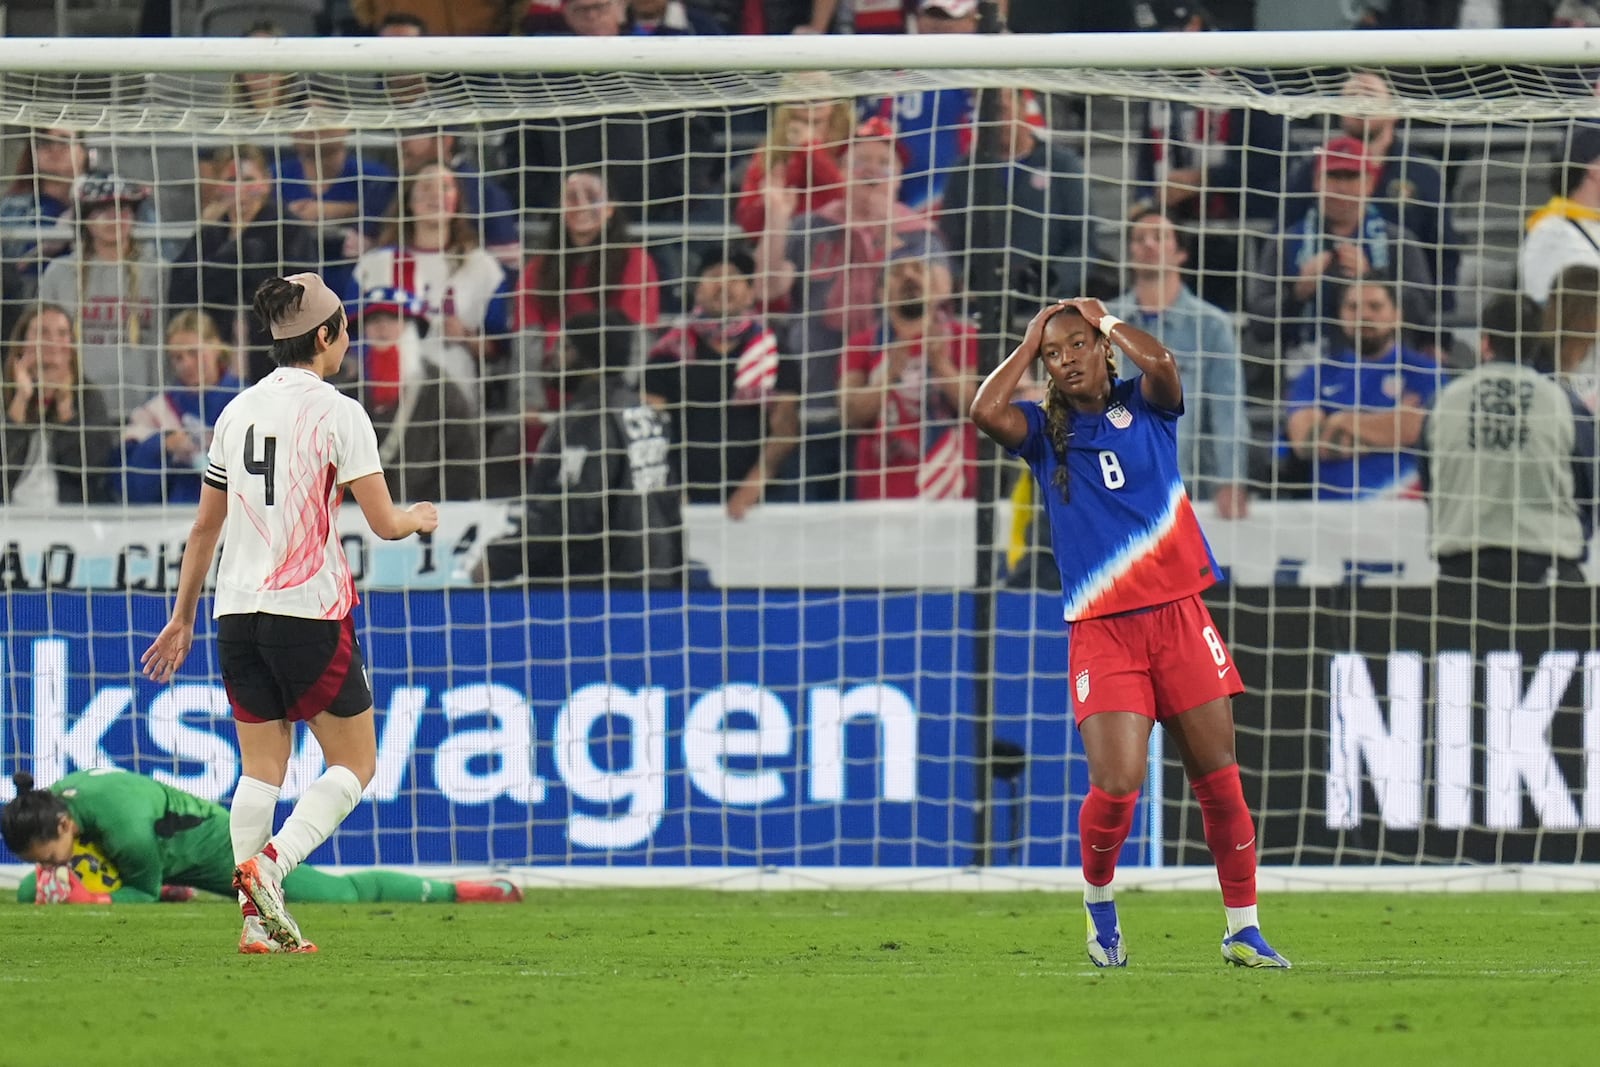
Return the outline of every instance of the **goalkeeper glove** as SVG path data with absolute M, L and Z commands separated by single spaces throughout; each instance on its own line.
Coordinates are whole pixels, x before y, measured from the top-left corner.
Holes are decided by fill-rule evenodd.
M 40 865 L 36 868 L 37 884 L 35 898 L 35 904 L 110 904 L 112 899 L 109 893 L 93 893 L 88 890 L 70 866 L 64 865 L 52 867 Z
M 162 885 L 158 899 L 162 902 L 173 903 L 183 903 L 192 901 L 197 893 L 192 887 L 178 885 Z

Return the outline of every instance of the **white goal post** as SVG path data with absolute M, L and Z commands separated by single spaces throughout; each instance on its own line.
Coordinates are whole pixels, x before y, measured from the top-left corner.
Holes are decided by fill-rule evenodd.
M 0 767 L 48 781 L 75 768 L 115 764 L 224 801 L 238 774 L 225 693 L 209 657 L 198 655 L 173 687 L 149 685 L 133 667 L 165 612 L 192 507 L 180 463 L 141 418 L 206 445 L 205 401 L 155 417 L 145 405 L 198 388 L 177 380 L 178 324 L 209 316 L 240 375 L 256 360 L 239 290 L 218 296 L 205 236 L 237 186 L 265 186 L 282 265 L 339 272 L 354 320 L 409 315 L 391 291 L 414 286 L 422 363 L 465 407 L 440 406 L 431 460 L 444 520 L 430 543 L 380 544 L 347 515 L 344 533 L 365 602 L 359 624 L 379 712 L 380 768 L 368 799 L 317 861 L 512 871 L 529 885 L 683 884 L 722 888 L 1069 888 L 1078 885 L 1075 815 L 1088 775 L 1070 720 L 1059 597 L 1034 580 L 1050 570 L 1013 463 L 974 446 L 950 499 L 932 499 L 920 450 L 970 431 L 929 372 L 900 383 L 906 407 L 851 423 L 850 383 L 888 360 L 890 252 L 852 289 L 849 266 L 824 260 L 823 183 L 812 214 L 745 182 L 752 164 L 786 166 L 801 152 L 769 148 L 769 116 L 843 101 L 848 125 L 803 147 L 837 163 L 876 135 L 856 128 L 876 116 L 891 130 L 916 262 L 950 338 L 969 337 L 973 381 L 1038 302 L 1071 281 L 1113 297 L 1133 286 L 1131 219 L 1176 170 L 1173 115 L 1220 123 L 1194 197 L 1198 217 L 1178 223 L 1185 286 L 1218 306 L 1228 373 L 1194 377 L 1179 442 L 1212 464 L 1191 489 L 1227 582 L 1206 595 L 1250 691 L 1236 703 L 1241 758 L 1268 889 L 1552 889 L 1600 886 L 1600 638 L 1591 584 L 1534 597 L 1441 592 L 1405 445 L 1386 490 L 1364 500 L 1305 499 L 1282 447 L 1294 380 L 1340 323 L 1331 306 L 1302 321 L 1252 302 L 1265 248 L 1309 211 L 1318 149 L 1363 123 L 1390 123 L 1437 186 L 1426 204 L 1414 174 L 1372 192 L 1430 272 L 1404 322 L 1442 381 L 1476 359 L 1482 308 L 1518 288 L 1517 247 L 1574 123 L 1600 118 L 1600 30 L 655 38 L 0 39 L 0 155 L 16 176 L 0 205 L 0 316 L 9 332 L 46 302 L 66 307 L 85 379 L 108 397 L 107 427 L 79 426 L 85 468 L 76 489 L 25 497 L 19 462 L 0 459 Z M 537 448 L 567 405 L 565 329 L 587 308 L 575 293 L 623 308 L 637 389 L 654 397 L 687 498 L 668 532 L 685 558 L 666 585 L 482 580 L 532 517 Z M 1126 863 L 1128 885 L 1202 888 L 1210 858 L 1175 755 L 1158 747 Z M 771 331 L 780 369 L 758 397 L 691 398 L 695 360 L 670 347 L 756 323 Z M 439 166 L 472 236 L 440 257 L 446 283 L 407 272 L 414 191 Z M 397 464 L 412 463 L 411 413 L 398 421 L 378 333 L 359 332 L 350 387 L 395 432 Z M 85 199 L 90 180 L 113 177 L 142 187 L 128 243 L 87 270 L 89 214 L 123 194 Z M 752 449 L 716 486 L 698 483 L 682 439 L 751 416 Z M 607 213 L 588 279 L 564 259 L 574 176 L 593 172 Z M 706 312 L 700 274 L 735 249 L 752 256 L 754 310 Z M 332 142 L 350 210 L 308 219 L 288 191 Z M 1000 97 L 1014 89 L 1038 150 L 1002 159 Z M 50 212 L 41 150 L 82 151 Z M 766 477 L 764 501 L 734 519 L 725 501 L 754 473 Z M 315 742 L 296 752 L 286 798 L 317 774 Z M 239 88 L 239 76 L 284 75 L 264 107 Z M 424 164 L 406 154 L 420 136 L 451 144 L 449 158 Z M 572 565 L 572 545 L 615 530 L 543 531 Z M 554 491 L 565 506 L 610 500 L 572 480 Z M 799 428 L 780 432 L 772 411 L 794 393 Z M 1350 93 L 1354 71 L 1376 73 L 1385 93 Z M 1238 517 L 1218 499 L 1233 485 L 1252 500 Z M 896 447 L 917 452 L 898 483 L 888 471 Z M 773 440 L 801 442 L 758 473 Z M 448 490 L 451 471 L 470 467 L 473 491 Z M 302 226 L 306 259 L 283 252 Z

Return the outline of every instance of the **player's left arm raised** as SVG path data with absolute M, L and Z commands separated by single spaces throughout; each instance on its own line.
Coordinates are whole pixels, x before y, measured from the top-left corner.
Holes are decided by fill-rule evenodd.
M 1162 342 L 1146 331 L 1111 315 L 1099 299 L 1081 298 L 1072 302 L 1090 325 L 1098 330 L 1126 354 L 1143 375 L 1141 389 L 1144 398 L 1154 406 L 1171 411 L 1182 409 L 1183 392 L 1177 363 Z

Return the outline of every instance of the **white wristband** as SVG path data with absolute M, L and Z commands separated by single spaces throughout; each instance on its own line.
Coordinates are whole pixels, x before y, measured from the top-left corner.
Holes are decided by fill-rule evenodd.
M 1112 330 L 1118 325 L 1122 324 L 1123 320 L 1113 315 L 1107 314 L 1102 316 L 1099 325 L 1099 329 L 1103 336 L 1110 340 Z

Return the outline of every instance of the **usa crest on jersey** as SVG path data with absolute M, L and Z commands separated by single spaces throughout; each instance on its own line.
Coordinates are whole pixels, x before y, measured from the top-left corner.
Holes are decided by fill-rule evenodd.
M 1124 430 L 1131 426 L 1133 419 L 1131 412 L 1120 403 L 1112 406 L 1107 410 L 1106 415 L 1108 419 L 1116 428 Z

